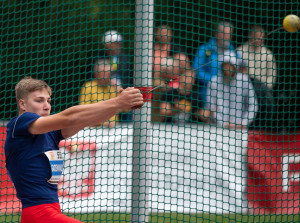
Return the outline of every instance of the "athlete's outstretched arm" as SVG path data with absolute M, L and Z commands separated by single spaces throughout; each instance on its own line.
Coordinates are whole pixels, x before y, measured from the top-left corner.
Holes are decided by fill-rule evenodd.
M 74 106 L 63 111 L 57 114 L 52 115 L 45 117 L 40 117 L 35 121 L 31 123 L 29 127 L 29 131 L 33 134 L 41 134 L 46 133 L 50 131 L 57 130 L 62 130 L 62 134 L 65 139 L 75 134 L 80 130 L 85 127 L 93 125 L 96 123 L 103 122 L 125 109 L 130 109 L 136 107 L 141 107 L 143 104 L 143 99 L 142 95 L 138 89 L 131 88 L 127 88 L 117 97 L 112 99 L 100 102 L 94 104 L 82 105 Z

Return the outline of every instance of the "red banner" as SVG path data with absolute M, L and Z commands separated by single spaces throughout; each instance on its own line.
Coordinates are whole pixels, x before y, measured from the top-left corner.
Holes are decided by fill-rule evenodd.
M 254 132 L 249 134 L 248 153 L 248 179 L 247 196 L 254 213 L 259 214 L 269 213 L 284 214 L 295 214 L 299 213 L 299 204 L 300 159 L 300 134 L 279 135 L 272 133 Z
M 19 201 L 16 196 L 16 192 L 11 181 L 8 176 L 7 173 L 5 166 L 5 156 L 4 147 L 6 136 L 6 128 L 4 127 L 0 127 L 0 189 L 1 187 L 0 194 L 0 213 L 3 212 L 9 213 L 14 212 L 19 212 L 20 210 L 21 205 Z

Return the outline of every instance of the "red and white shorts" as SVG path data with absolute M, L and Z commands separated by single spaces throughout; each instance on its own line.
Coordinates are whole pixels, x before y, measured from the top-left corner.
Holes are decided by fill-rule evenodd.
M 21 219 L 21 223 L 72 223 L 83 223 L 80 221 L 72 218 L 65 215 L 61 213 L 61 211 L 59 203 L 52 203 L 50 204 L 46 204 L 33 206 L 25 208 L 22 211 Z

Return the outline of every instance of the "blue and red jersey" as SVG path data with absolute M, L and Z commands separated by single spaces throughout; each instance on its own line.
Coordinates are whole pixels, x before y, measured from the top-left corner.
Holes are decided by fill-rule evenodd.
M 48 181 L 51 177 L 52 173 L 50 164 L 48 159 L 44 152 L 55 150 L 59 150 L 59 143 L 63 138 L 60 130 L 56 131 L 52 131 L 44 134 L 34 135 L 30 133 L 28 128 L 31 123 L 41 117 L 34 113 L 26 112 L 19 116 L 12 119 L 7 126 L 7 136 L 5 146 L 6 165 L 7 171 L 17 191 L 17 197 L 21 200 L 23 208 L 44 204 L 58 203 L 57 185 L 48 183 Z

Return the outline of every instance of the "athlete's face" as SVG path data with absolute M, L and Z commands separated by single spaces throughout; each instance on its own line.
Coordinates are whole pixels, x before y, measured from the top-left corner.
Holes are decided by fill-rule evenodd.
M 38 90 L 30 93 L 27 97 L 26 99 L 20 99 L 19 102 L 19 107 L 23 114 L 25 112 L 30 112 L 35 113 L 41 116 L 46 116 L 50 115 L 51 107 L 51 98 L 47 90 L 45 89 L 41 89 L 43 90 Z

